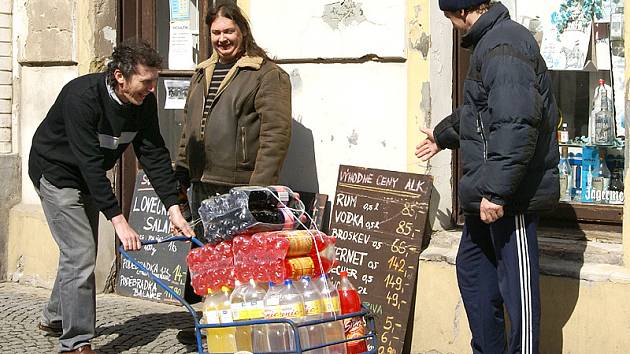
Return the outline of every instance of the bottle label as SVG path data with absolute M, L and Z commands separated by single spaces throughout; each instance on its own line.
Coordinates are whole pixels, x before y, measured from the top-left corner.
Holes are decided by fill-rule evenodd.
M 300 318 L 304 317 L 304 306 L 300 303 L 293 303 L 295 304 L 281 305 L 280 306 L 281 317 L 289 319 L 294 318 Z
M 219 313 L 219 311 L 213 310 L 206 310 L 204 311 L 204 315 L 206 322 L 206 324 L 217 324 L 221 323 Z
M 287 278 L 291 278 L 296 279 L 302 276 L 307 275 L 313 275 L 315 267 L 313 259 L 310 257 L 297 257 L 299 258 L 287 259 L 287 261 L 291 270 L 291 274 L 288 274 Z
M 229 323 L 233 322 L 233 318 L 232 311 L 229 309 L 224 309 L 219 311 L 220 323 Z
M 604 189 L 605 182 L 605 178 L 603 177 L 593 177 L 592 182 L 592 189 L 596 191 L 603 191 Z
M 301 256 L 306 255 L 310 253 L 313 246 L 313 241 L 312 236 L 305 232 L 292 232 L 286 236 L 286 237 L 289 242 L 289 249 L 286 257 L 290 257 Z
M 343 319 L 344 326 L 344 330 L 346 337 L 346 339 L 350 339 L 362 337 L 366 334 L 366 329 L 362 318 L 352 317 L 354 318 Z
M 306 316 L 314 315 L 318 315 L 322 313 L 322 301 L 320 300 L 313 300 L 309 301 L 305 301 L 304 306 L 304 311 Z
M 244 303 L 232 303 L 231 305 L 231 309 L 233 318 L 235 321 L 248 319 L 247 315 L 248 311 L 248 310 Z
M 275 319 L 282 318 L 282 314 L 280 306 L 276 305 L 269 305 L 264 309 L 265 316 L 263 316 L 267 319 Z
M 561 174 L 559 177 L 560 185 L 560 193 L 561 197 L 564 196 L 566 189 L 567 191 L 568 180 L 568 176 L 566 175 Z
M 559 131 L 558 134 L 558 139 L 560 143 L 568 143 L 569 139 L 569 136 L 568 131 Z
M 324 307 L 324 311 L 327 313 L 339 313 L 340 311 L 340 302 L 338 297 L 323 297 L 322 302 Z
M 248 319 L 258 319 L 263 318 L 265 317 L 265 313 L 264 306 L 262 301 L 250 301 L 248 305 L 249 309 L 248 314 Z

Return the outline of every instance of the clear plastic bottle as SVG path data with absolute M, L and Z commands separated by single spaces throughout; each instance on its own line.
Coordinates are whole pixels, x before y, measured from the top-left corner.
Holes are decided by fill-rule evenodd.
M 229 292 L 229 288 L 223 286 L 221 291 L 216 291 L 208 290 L 208 295 L 204 303 L 204 316 L 206 324 L 232 323 L 232 315 L 230 307 Z M 237 351 L 235 336 L 235 332 L 233 327 L 228 327 L 224 328 L 211 328 L 207 329 L 207 344 L 209 353 L 229 353 Z
M 609 188 L 611 178 L 611 174 L 606 162 L 606 150 L 603 148 L 599 148 L 599 159 L 598 168 L 592 179 L 593 196 L 592 198 L 595 203 L 605 204 L 609 202 L 610 198 L 608 190 Z
M 244 292 L 244 300 L 247 308 L 248 320 L 257 320 L 264 319 L 265 315 L 264 300 L 267 291 L 252 279 L 250 279 Z M 253 348 L 248 350 L 259 352 L 266 348 L 265 344 L 267 339 L 266 325 L 251 325 L 250 328 L 250 341 Z M 240 348 L 239 346 L 239 350 L 246 350 Z
M 304 319 L 304 300 L 302 295 L 295 286 L 292 279 L 286 279 L 282 290 L 280 294 L 280 298 L 279 305 L 282 313 L 282 317 L 293 321 L 300 324 Z M 296 350 L 295 339 L 296 341 L 295 334 L 292 330 L 289 330 L 289 350 Z M 300 338 L 302 347 L 309 347 L 310 343 L 308 336 L 303 338 Z
M 304 321 L 322 320 L 324 317 L 323 305 L 320 291 L 314 282 L 312 282 L 310 276 L 304 276 L 299 282 L 303 298 L 304 298 Z M 308 348 L 303 338 L 308 338 L 309 342 L 308 344 L 312 347 L 326 344 L 325 329 L 325 324 L 318 324 L 300 328 L 300 336 L 303 349 Z M 330 352 L 326 346 L 322 348 L 309 351 L 309 353 L 327 354 Z
M 323 274 L 317 278 L 316 284 L 319 289 L 321 294 L 324 313 L 323 314 L 324 318 L 331 321 L 324 324 L 325 330 L 325 334 L 327 343 L 345 340 L 344 328 L 341 320 L 334 320 L 341 314 L 341 310 L 339 298 L 339 294 L 336 288 L 329 279 L 326 274 Z M 337 345 L 329 346 L 328 349 L 331 354 L 346 354 L 346 345 L 342 343 Z
M 279 351 L 286 351 L 290 349 L 288 329 L 286 324 L 268 324 L 266 328 L 267 332 L 267 338 L 266 342 L 262 340 L 254 340 L 257 348 L 256 351 L 274 352 Z M 282 290 L 282 286 L 269 282 L 269 287 L 267 293 L 264 298 L 265 315 L 265 319 L 277 319 L 282 318 L 282 313 L 280 307 L 280 295 Z
M 342 314 L 347 314 L 361 311 L 361 303 L 359 295 L 357 291 L 348 278 L 348 274 L 345 270 L 340 273 L 340 283 L 339 292 Z M 347 339 L 358 338 L 364 336 L 366 333 L 366 328 L 365 323 L 362 317 L 353 317 L 344 320 L 344 325 L 345 335 Z M 363 353 L 367 351 L 367 344 L 365 339 L 357 341 L 352 341 L 347 343 L 347 352 L 353 354 Z
M 235 287 L 230 297 L 231 308 L 234 321 L 244 321 L 250 318 L 248 309 L 244 298 L 247 287 L 247 283 L 244 284 L 237 280 L 235 282 Z M 252 351 L 251 332 L 251 326 L 240 326 L 238 327 L 234 327 L 237 347 L 239 351 Z
M 560 151 L 562 151 L 558 167 L 559 171 L 560 191 L 560 201 L 571 202 L 572 181 L 573 183 L 572 173 L 572 169 L 569 164 L 568 157 L 568 146 L 562 146 Z

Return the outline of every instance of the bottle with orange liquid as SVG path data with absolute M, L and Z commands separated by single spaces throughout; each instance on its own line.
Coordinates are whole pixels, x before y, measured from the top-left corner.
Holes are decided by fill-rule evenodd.
M 348 278 L 348 273 L 343 270 L 340 274 L 339 296 L 341 309 L 342 314 L 346 314 L 361 311 L 361 301 L 357 291 Z M 344 319 L 344 328 L 346 339 L 358 338 L 366 335 L 366 328 L 365 323 L 362 317 L 354 317 L 352 318 Z M 348 354 L 354 354 L 367 352 L 367 345 L 365 339 L 355 341 L 351 341 L 346 344 Z

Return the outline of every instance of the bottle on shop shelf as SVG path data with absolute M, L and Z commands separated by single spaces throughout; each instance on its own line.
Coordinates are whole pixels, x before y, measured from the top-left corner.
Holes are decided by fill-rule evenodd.
M 295 286 L 293 280 L 289 279 L 286 279 L 280 294 L 279 304 L 282 317 L 298 323 L 302 322 L 304 318 L 304 300 L 302 295 Z M 289 348 L 287 349 L 293 351 L 297 350 L 295 342 L 296 340 L 294 331 L 288 330 Z M 301 339 L 301 345 L 304 347 L 309 347 L 309 338 L 307 337 Z
M 615 168 L 611 174 L 611 179 L 609 187 L 610 197 L 610 204 L 620 205 L 624 205 L 624 187 L 623 182 L 621 178 L 621 172 Z
M 609 107 L 609 101 L 605 84 L 605 80 L 601 79 L 599 81 L 598 93 L 600 100 L 600 105 L 599 109 L 591 118 L 590 128 L 589 131 L 591 144 L 598 145 L 609 145 L 613 144 L 615 137 L 615 123 L 613 114 Z
M 247 285 L 240 282 L 241 281 L 235 280 L 235 287 L 230 296 L 231 309 L 234 322 L 249 320 L 249 312 L 244 298 Z M 252 351 L 251 334 L 251 326 L 241 326 L 237 327 L 234 327 L 236 344 L 238 351 Z
M 571 195 L 573 201 L 577 201 L 577 202 L 581 201 L 582 189 L 582 154 L 577 152 L 574 156 L 570 157 L 569 162 L 571 166 L 573 179 Z
M 299 282 L 300 285 L 295 288 L 301 288 L 302 295 L 304 300 L 304 321 L 309 321 L 320 320 L 324 318 L 323 304 L 322 302 L 321 293 L 316 285 L 309 276 L 303 276 Z M 303 349 L 308 347 L 303 338 L 308 338 L 308 344 L 312 347 L 326 344 L 325 328 L 324 324 L 319 324 L 299 328 L 299 331 Z M 327 347 L 322 348 L 309 351 L 310 353 L 327 354 L 330 352 Z
M 204 305 L 204 316 L 206 324 L 211 324 L 232 323 L 232 315 L 230 307 L 229 292 L 229 288 L 223 286 L 220 291 L 214 291 L 208 288 L 208 295 L 205 300 Z M 228 327 L 224 328 L 208 328 L 206 332 L 208 351 L 210 353 L 229 353 L 237 351 L 235 335 L 235 331 L 233 327 Z
M 612 4 L 610 26 L 610 41 L 623 41 L 624 21 L 624 1 L 614 2 L 613 0 Z
M 346 314 L 361 311 L 361 303 L 359 295 L 357 291 L 348 278 L 348 274 L 345 270 L 340 273 L 340 284 L 339 295 L 342 314 Z M 344 328 L 346 339 L 358 338 L 366 335 L 366 326 L 362 317 L 352 317 L 344 320 Z M 352 341 L 347 343 L 347 353 L 353 354 L 358 353 L 362 353 L 367 351 L 367 344 L 364 338 L 357 341 Z
M 268 324 L 266 327 L 267 334 L 266 338 L 256 338 L 252 341 L 256 344 L 256 351 L 268 352 L 287 351 L 290 349 L 289 336 L 289 327 L 285 324 Z M 280 296 L 283 289 L 281 285 L 276 285 L 272 282 L 269 282 L 269 286 L 266 294 L 264 298 L 265 319 L 277 319 L 282 318 L 282 313 L 280 307 Z
M 607 166 L 606 159 L 606 150 L 603 148 L 599 148 L 599 165 L 597 170 L 596 170 L 592 180 L 592 186 L 591 199 L 596 203 L 607 204 L 610 198 L 608 191 L 611 178 L 611 173 Z
M 573 179 L 571 166 L 569 165 L 568 154 L 568 146 L 561 146 L 561 155 L 558 168 L 559 168 L 560 192 L 560 201 L 564 201 L 566 202 L 571 201 L 572 185 Z
M 568 125 L 567 123 L 562 123 L 561 128 L 558 132 L 558 142 L 562 144 L 565 144 L 569 142 L 569 138 Z

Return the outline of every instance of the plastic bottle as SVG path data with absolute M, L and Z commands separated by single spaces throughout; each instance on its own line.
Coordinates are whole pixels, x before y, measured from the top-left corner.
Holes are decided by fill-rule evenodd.
M 315 283 L 320 291 L 324 311 L 323 315 L 329 322 L 324 323 L 326 342 L 329 343 L 344 340 L 345 337 L 343 324 L 341 320 L 331 321 L 341 314 L 341 309 L 339 297 L 339 294 L 336 287 L 332 284 L 326 274 L 322 274 L 317 279 Z M 346 345 L 342 343 L 333 346 L 329 346 L 328 349 L 331 354 L 346 354 Z
M 244 299 L 247 288 L 247 284 L 243 284 L 237 280 L 235 282 L 235 287 L 230 297 L 231 309 L 234 322 L 241 321 L 249 320 L 249 310 Z M 251 326 L 240 326 L 234 327 L 235 333 L 236 343 L 238 350 L 248 351 L 252 351 L 251 332 Z
M 564 201 L 569 202 L 571 201 L 572 180 L 572 170 L 569 164 L 568 157 L 568 146 L 562 146 L 560 151 L 562 151 L 558 167 L 559 171 L 560 191 L 560 201 Z
M 298 323 L 302 322 L 304 318 L 304 300 L 302 294 L 297 289 L 291 279 L 286 279 L 282 290 L 280 294 L 279 304 L 282 317 Z M 295 340 L 295 333 L 291 330 L 288 331 L 289 346 L 288 350 L 296 350 Z M 310 342 L 308 337 L 301 338 L 301 345 L 304 347 L 308 347 Z
M 288 330 L 287 325 L 283 324 L 268 324 L 266 328 L 267 332 L 267 340 L 253 340 L 256 345 L 256 351 L 270 352 L 285 351 L 290 349 Z M 282 313 L 280 307 L 280 295 L 282 290 L 282 286 L 269 282 L 269 287 L 267 293 L 264 298 L 265 319 L 277 319 L 282 318 Z
M 348 274 L 345 270 L 339 273 L 341 279 L 339 292 L 342 314 L 346 314 L 361 311 L 361 301 L 358 293 L 348 278 Z M 359 317 L 344 319 L 344 328 L 346 339 L 358 338 L 364 336 L 366 333 L 366 327 L 363 318 Z M 351 341 L 346 344 L 347 352 L 352 354 L 359 353 L 367 352 L 367 344 L 365 339 L 357 341 Z
M 305 256 L 303 257 L 288 258 L 283 261 L 284 267 L 284 278 L 298 279 L 304 276 L 318 276 L 327 272 L 332 268 L 333 264 L 328 258 L 313 256 Z
M 248 320 L 257 320 L 264 319 L 265 315 L 264 299 L 266 295 L 266 290 L 254 281 L 254 279 L 250 279 L 244 291 L 244 298 L 246 309 L 247 307 Z M 250 329 L 250 341 L 253 349 L 249 349 L 249 351 L 254 351 L 259 352 L 264 350 L 259 348 L 266 348 L 265 345 L 267 334 L 266 325 L 254 325 L 248 326 Z M 246 350 L 240 348 L 239 346 L 239 350 Z
M 299 282 L 304 302 L 304 321 L 309 321 L 320 320 L 324 318 L 323 304 L 322 302 L 321 293 L 315 283 L 312 282 L 310 276 L 303 276 Z M 299 330 L 303 349 L 307 348 L 304 338 L 308 338 L 308 341 L 311 347 L 326 344 L 325 329 L 324 324 L 317 324 L 299 328 Z M 309 353 L 327 354 L 330 352 L 326 346 L 322 348 L 309 351 Z
M 208 290 L 208 295 L 204 303 L 204 315 L 206 324 L 232 323 L 232 314 L 230 309 L 229 290 L 227 287 L 222 287 L 221 291 L 216 291 Z M 233 327 L 225 328 L 208 328 L 206 332 L 207 334 L 207 344 L 209 353 L 230 353 L 236 351 L 236 347 L 235 332 Z

